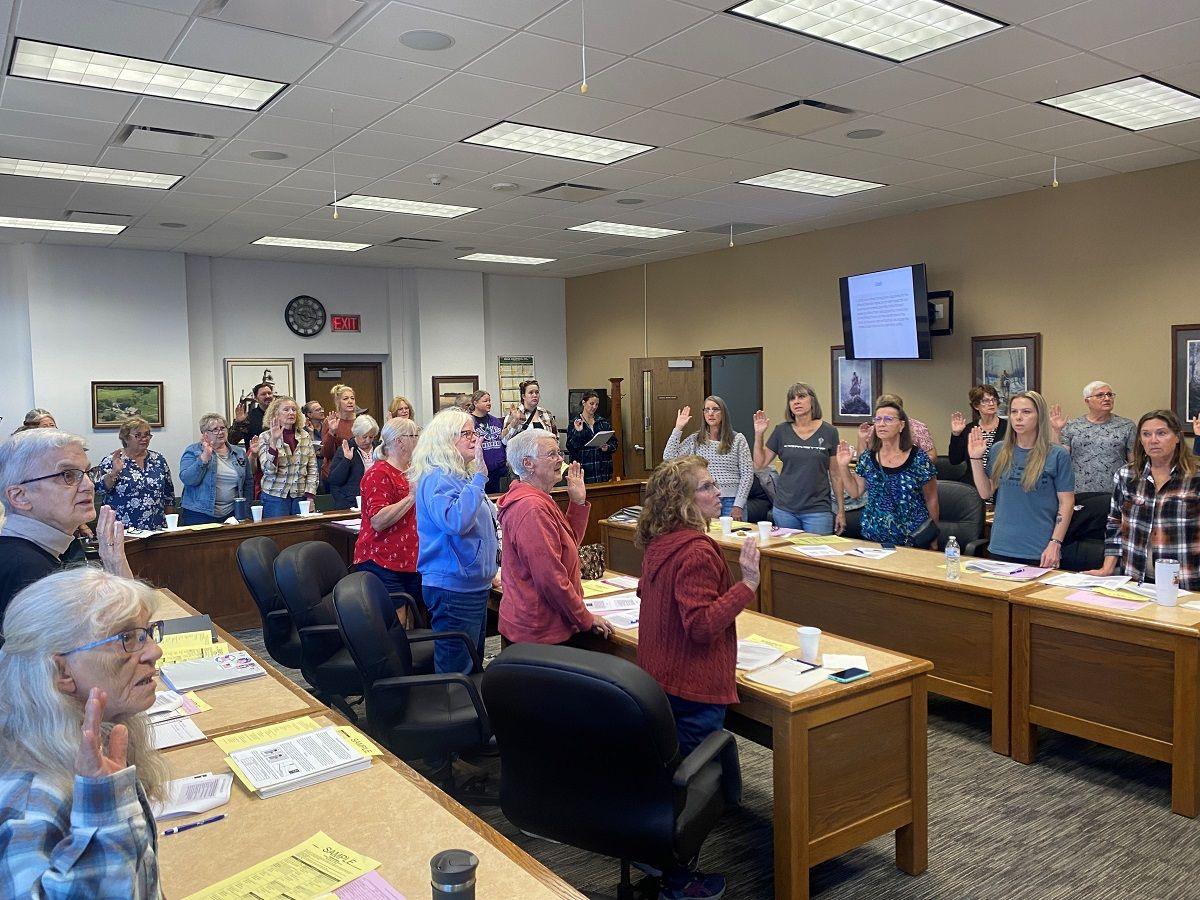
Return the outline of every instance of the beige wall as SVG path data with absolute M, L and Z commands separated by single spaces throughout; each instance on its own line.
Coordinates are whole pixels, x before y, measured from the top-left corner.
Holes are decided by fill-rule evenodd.
M 704 350 L 753 346 L 764 347 L 764 394 L 771 419 L 780 421 L 787 384 L 800 380 L 814 383 L 827 410 L 830 402 L 829 347 L 842 343 L 838 277 L 922 261 L 928 264 L 929 290 L 952 289 L 955 293 L 955 335 L 933 338 L 933 361 L 883 362 L 883 386 L 904 396 L 909 412 L 929 425 L 941 452 L 946 452 L 951 411 L 969 412 L 965 395 L 971 384 L 970 336 L 1039 331 L 1042 335 L 1042 389 L 1051 402 L 1061 402 L 1071 415 L 1082 412 L 1081 389 L 1092 378 L 1109 380 L 1118 394 L 1117 411 L 1132 418 L 1151 408 L 1170 405 L 1170 325 L 1200 322 L 1200 161 L 973 202 L 572 279 L 567 282 L 568 381 L 572 385 L 602 384 L 611 376 L 627 376 L 629 356 L 693 355 Z

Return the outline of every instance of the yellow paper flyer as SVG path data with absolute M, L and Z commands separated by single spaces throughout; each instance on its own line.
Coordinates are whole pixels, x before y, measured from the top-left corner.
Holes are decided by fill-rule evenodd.
M 366 756 L 378 756 L 382 754 L 381 750 L 364 735 L 352 726 L 347 725 L 343 725 L 339 727 L 339 732 L 344 739 L 354 748 Z
M 307 715 L 299 718 L 215 738 L 212 741 L 222 750 L 227 753 L 264 743 L 318 730 L 323 727 Z
M 839 543 L 850 543 L 850 539 L 836 535 L 799 534 L 788 537 L 786 540 L 794 545 L 801 546 L 829 545 Z
M 791 644 L 768 638 L 756 633 L 755 633 L 744 639 L 749 642 L 760 644 L 772 647 L 785 653 L 797 649 L 798 645 Z
M 196 691 L 189 691 L 184 696 L 198 707 L 200 712 L 206 712 L 211 710 L 212 706 L 199 697 Z

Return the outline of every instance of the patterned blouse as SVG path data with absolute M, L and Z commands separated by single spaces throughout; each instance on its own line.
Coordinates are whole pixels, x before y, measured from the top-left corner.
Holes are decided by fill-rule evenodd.
M 882 467 L 873 451 L 867 451 L 860 455 L 855 472 L 867 482 L 867 501 L 862 513 L 861 528 L 864 539 L 883 543 L 888 542 L 901 546 L 910 544 L 911 537 L 930 516 L 924 497 L 923 486 L 936 477 L 936 469 L 924 451 L 914 446 L 905 462 L 897 467 Z
M 753 459 L 745 436 L 739 432 L 734 432 L 734 441 L 727 454 L 719 454 L 719 441 L 708 440 L 704 444 L 699 443 L 699 431 L 683 439 L 681 429 L 676 428 L 672 432 L 663 452 L 663 460 L 669 460 L 684 455 L 699 455 L 707 461 L 709 472 L 721 490 L 721 497 L 734 497 L 734 507 L 745 509 L 754 476 Z
M 96 481 L 96 491 L 103 503 L 112 507 L 117 517 L 128 527 L 147 530 L 160 530 L 166 527 L 165 508 L 174 503 L 174 485 L 169 465 L 162 455 L 149 449 L 143 466 L 136 465 L 126 454 L 123 466 L 112 489 L 107 488 L 103 480 L 113 469 L 112 455 L 105 456 L 99 466 L 99 475 Z
M 353 561 L 356 565 L 368 560 L 388 570 L 399 572 L 416 572 L 419 549 L 415 506 L 397 521 L 379 533 L 371 525 L 371 520 L 382 508 L 401 501 L 413 492 L 406 475 L 387 461 L 380 461 L 371 466 L 362 477 L 359 489 L 362 497 L 361 528 L 356 542 Z
M 611 481 L 613 476 L 613 454 L 617 448 L 618 442 L 614 434 L 603 448 L 590 448 L 585 445 L 599 432 L 612 430 L 611 423 L 605 417 L 597 415 L 594 419 L 594 427 L 590 426 L 584 420 L 582 430 L 576 431 L 573 420 L 567 431 L 567 446 L 571 459 L 579 461 L 584 473 L 585 483 L 598 483 Z
M 296 444 L 294 451 L 286 441 L 289 433 L 285 431 L 285 441 L 279 449 L 270 447 L 271 431 L 264 431 L 260 437 L 259 460 L 262 475 L 261 492 L 277 498 L 301 498 L 308 494 L 316 495 L 318 487 L 317 447 L 306 429 L 299 429 L 293 433 Z

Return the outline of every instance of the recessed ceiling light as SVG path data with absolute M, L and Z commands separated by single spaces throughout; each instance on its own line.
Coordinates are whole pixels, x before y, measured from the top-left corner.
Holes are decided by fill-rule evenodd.
M 616 200 L 616 203 L 622 205 L 638 205 L 644 203 L 646 200 L 639 198 L 623 198 Z
M 434 217 L 453 218 L 477 211 L 478 208 L 365 195 L 354 194 L 337 201 L 336 205 L 356 208 Z
M 156 96 L 240 109 L 259 110 L 287 85 L 281 83 L 184 66 L 18 38 L 8 73 L 13 76 L 101 88 L 142 95 Z
M 399 39 L 400 43 L 409 48 L 424 51 L 438 51 L 446 49 L 454 44 L 454 38 L 444 33 L 432 30 L 412 30 L 402 34 Z
M 867 128 L 854 130 L 847 132 L 846 137 L 850 139 L 860 140 L 876 138 L 884 134 L 883 130 L 875 128 Z
M 552 258 L 545 258 L 485 253 L 473 253 L 457 259 L 468 261 L 492 262 L 525 265 L 539 265 L 556 261 Z
M 743 184 L 835 197 L 886 186 L 885 184 L 840 177 L 794 169 L 785 169 L 754 178 L 739 181 Z
M 351 252 L 355 252 L 373 245 L 364 243 L 343 242 L 265 236 L 251 243 L 258 245 Z
M 0 227 L 55 231 L 113 235 L 121 233 L 127 226 L 118 225 L 83 222 L 14 217 L 0 217 Z
M 1143 76 L 1137 76 L 1122 81 L 1083 90 L 1041 101 L 1046 104 L 1129 130 L 1138 131 L 1163 125 L 1176 123 L 1200 117 L 1200 97 Z
M 681 230 L 649 227 L 602 221 L 596 221 L 588 223 L 569 227 L 567 230 L 646 238 L 659 238 L 671 235 L 686 233 Z
M 277 151 L 259 150 L 250 152 L 249 156 L 261 160 L 274 161 L 288 159 L 288 154 Z
M 939 0 L 761 0 L 750 0 L 730 9 L 730 13 L 898 62 L 907 61 L 924 54 L 1005 27 L 1003 23 Z
M 187 227 L 186 223 L 174 222 L 159 222 L 160 227 L 175 229 L 183 228 Z
M 468 143 L 511 149 L 541 155 L 591 162 L 608 165 L 656 148 L 652 146 L 504 121 L 464 140 Z
M 162 190 L 168 190 L 180 180 L 183 176 L 127 170 L 10 158 L 0 158 L 0 175 L 7 175 L 148 188 Z
M 516 190 L 518 187 L 517 183 L 501 181 L 495 183 L 490 186 L 491 190 L 499 192 L 508 192 Z

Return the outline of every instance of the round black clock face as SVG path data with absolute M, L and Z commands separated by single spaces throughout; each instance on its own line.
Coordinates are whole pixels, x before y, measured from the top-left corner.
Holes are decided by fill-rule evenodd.
M 327 317 L 325 308 L 319 300 L 307 295 L 301 295 L 292 299 L 287 305 L 285 311 L 285 321 L 290 330 L 300 337 L 311 337 L 320 333 L 325 326 Z

